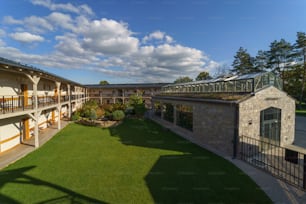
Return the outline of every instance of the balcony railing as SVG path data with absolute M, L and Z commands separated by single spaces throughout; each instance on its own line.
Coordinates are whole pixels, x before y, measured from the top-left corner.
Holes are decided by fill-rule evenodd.
M 0 114 L 4 114 L 28 110 L 33 110 L 35 107 L 35 97 L 33 96 L 26 97 L 22 95 L 16 95 L 12 96 L 6 95 L 4 96 L 0 96 Z M 40 95 L 38 96 L 37 97 L 37 104 L 39 108 L 48 106 L 53 105 L 58 103 L 58 96 L 52 96 Z M 80 95 L 73 95 L 71 96 L 71 100 L 77 99 L 81 99 L 86 98 L 84 94 Z M 60 96 L 60 101 L 63 102 L 69 101 L 69 97 L 70 96 L 66 95 L 64 96 Z
M 21 111 L 34 108 L 33 97 L 28 97 L 20 96 L 16 95 L 18 96 L 2 96 L 0 99 L 0 113 L 4 114 L 5 113 L 9 113 L 19 111 Z

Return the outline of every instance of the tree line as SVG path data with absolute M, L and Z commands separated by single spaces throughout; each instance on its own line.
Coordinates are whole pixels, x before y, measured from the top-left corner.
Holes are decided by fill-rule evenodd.
M 282 79 L 283 83 L 283 88 L 288 94 L 297 99 L 300 103 L 305 102 L 306 65 L 306 36 L 305 32 L 297 32 L 296 39 L 294 43 L 289 42 L 284 39 L 276 40 L 270 43 L 268 50 L 259 50 L 256 56 L 252 56 L 248 53 L 247 49 L 240 47 L 236 53 L 233 60 L 232 67 L 227 74 L 235 74 L 237 75 L 253 73 L 265 71 L 271 71 Z M 195 80 L 203 80 L 212 78 L 208 72 L 201 72 Z M 177 83 L 190 82 L 194 80 L 189 77 L 180 77 L 173 82 Z
M 301 102 L 305 100 L 305 88 L 306 60 L 306 36 L 305 32 L 297 32 L 296 39 L 294 43 L 289 42 L 284 39 L 276 40 L 270 43 L 269 50 L 259 50 L 256 56 L 252 57 L 247 51 L 247 49 L 240 47 L 236 53 L 230 72 L 236 74 L 245 74 L 264 71 L 271 71 L 282 79 L 283 83 L 283 88 L 287 93 L 295 98 Z

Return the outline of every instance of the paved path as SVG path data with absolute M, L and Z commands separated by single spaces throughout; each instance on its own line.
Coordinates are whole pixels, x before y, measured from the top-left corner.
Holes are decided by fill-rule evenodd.
M 29 153 L 35 150 L 34 143 L 34 137 L 31 138 L 31 139 L 27 141 L 22 144 L 18 145 L 12 149 L 8 151 L 1 153 L 0 154 L 0 169 L 1 169 L 16 161 L 21 158 L 25 156 Z M 57 128 L 57 124 L 55 124 L 50 127 L 43 130 L 40 130 L 39 134 L 39 138 L 40 146 L 41 146 L 45 143 L 51 138 L 59 131 Z M 61 127 L 64 128 L 69 122 L 67 121 L 61 121 Z

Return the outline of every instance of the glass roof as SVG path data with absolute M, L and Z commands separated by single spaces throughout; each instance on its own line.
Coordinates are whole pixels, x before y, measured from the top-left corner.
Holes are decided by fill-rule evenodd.
M 162 93 L 205 93 L 220 92 L 227 93 L 231 92 L 238 93 L 252 93 L 269 86 L 274 86 L 282 91 L 282 86 L 281 79 L 277 76 L 270 72 L 259 72 L 257 73 L 253 73 L 242 75 L 233 75 L 223 76 L 218 78 L 206 80 L 197 81 L 184 83 L 170 84 L 162 87 Z

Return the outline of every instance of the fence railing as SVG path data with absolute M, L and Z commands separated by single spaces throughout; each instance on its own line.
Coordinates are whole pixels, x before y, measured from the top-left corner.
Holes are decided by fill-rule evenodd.
M 273 175 L 274 176 L 279 178 L 290 184 L 298 187 L 306 191 L 306 162 L 305 164 L 306 156 L 304 153 L 300 152 L 280 146 L 272 141 L 272 142 L 265 140 L 258 139 L 245 136 L 240 136 L 240 155 L 242 160 Z
M 22 95 L 8 95 L 4 96 L 0 96 L 0 114 L 4 114 L 16 112 L 21 111 L 30 110 L 35 108 L 35 97 L 33 96 L 26 97 Z M 58 103 L 58 99 L 57 96 L 53 96 L 39 95 L 37 98 L 38 107 L 44 107 L 56 104 Z M 85 95 L 71 95 L 71 100 L 77 99 L 81 99 L 85 97 Z M 66 95 L 60 97 L 60 101 L 63 102 L 69 101 L 69 97 L 70 96 Z

